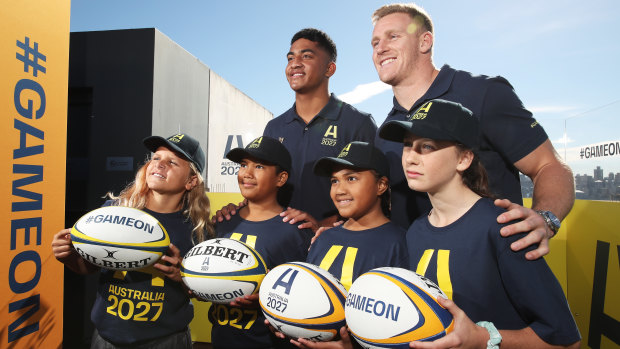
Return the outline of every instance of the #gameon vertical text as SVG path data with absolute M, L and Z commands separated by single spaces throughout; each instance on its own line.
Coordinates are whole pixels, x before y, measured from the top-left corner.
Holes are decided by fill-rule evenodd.
M 40 292 L 37 288 L 41 277 L 41 258 L 38 250 L 41 243 L 43 194 L 32 190 L 32 185 L 43 182 L 44 167 L 41 163 L 44 150 L 45 130 L 40 128 L 40 121 L 45 116 L 46 100 L 45 87 L 37 81 L 47 72 L 45 65 L 47 57 L 40 49 L 38 42 L 27 36 L 16 39 L 15 58 L 18 62 L 18 75 L 23 77 L 15 82 L 13 93 L 14 108 L 16 113 L 13 122 L 14 127 L 12 131 L 18 134 L 19 142 L 13 147 L 11 213 L 11 217 L 20 216 L 11 220 L 8 280 L 12 294 L 8 297 L 13 300 L 8 307 L 8 314 L 3 315 L 10 319 L 8 327 L 8 344 L 39 330 Z M 19 268 L 24 262 L 28 267 Z M 31 273 L 33 264 L 35 272 Z

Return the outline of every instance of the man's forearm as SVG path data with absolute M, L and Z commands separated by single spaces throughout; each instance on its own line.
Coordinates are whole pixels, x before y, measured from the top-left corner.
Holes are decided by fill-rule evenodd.
M 560 161 L 546 166 L 540 169 L 535 178 L 533 178 L 534 187 L 532 208 L 536 210 L 547 210 L 553 212 L 561 221 L 565 218 L 572 208 L 575 198 L 574 178 L 571 169 Z

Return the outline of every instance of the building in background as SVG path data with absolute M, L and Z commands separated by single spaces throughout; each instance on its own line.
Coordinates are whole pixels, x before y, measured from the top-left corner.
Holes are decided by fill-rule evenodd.
M 199 140 L 205 149 L 207 156 L 207 165 L 204 174 L 209 190 L 215 192 L 238 192 L 236 173 L 238 167 L 228 162 L 224 155 L 230 148 L 241 147 L 262 134 L 265 125 L 273 117 L 271 113 L 215 73 L 210 68 L 155 28 L 84 32 L 75 32 L 70 35 L 67 143 L 67 179 L 66 226 L 71 226 L 83 214 L 101 205 L 108 190 L 118 194 L 133 178 L 136 170 L 145 160 L 148 152 L 142 144 L 142 139 L 151 135 L 168 136 L 178 132 L 186 133 Z M 65 305 L 71 307 L 71 312 L 65 312 L 64 348 L 80 347 L 89 342 L 93 327 L 89 316 L 94 298 L 96 275 L 85 278 L 67 271 L 65 285 Z

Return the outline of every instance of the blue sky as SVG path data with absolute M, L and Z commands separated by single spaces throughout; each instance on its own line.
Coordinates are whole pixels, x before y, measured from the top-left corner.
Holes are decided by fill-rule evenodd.
M 587 2 L 571 0 L 473 1 L 447 1 L 417 1 L 429 12 L 435 23 L 434 63 L 438 67 L 446 64 L 478 74 L 501 75 L 509 80 L 525 104 L 545 128 L 561 155 L 566 152 L 569 163 L 577 173 L 591 172 L 594 163 L 576 160 L 573 164 L 570 154 L 583 145 L 619 140 L 620 120 L 616 115 L 620 112 L 620 70 L 617 66 L 620 61 L 619 28 L 620 2 L 611 0 L 594 0 Z M 338 46 L 337 72 L 330 81 L 331 91 L 351 102 L 359 109 L 371 113 L 379 125 L 393 104 L 391 90 L 380 83 L 371 61 L 370 35 L 372 31 L 371 14 L 375 9 L 388 2 L 367 0 L 353 1 L 317 0 L 301 2 L 282 1 L 148 0 L 72 0 L 71 5 L 71 31 L 84 31 L 155 27 L 180 45 L 240 90 L 276 115 L 282 113 L 292 105 L 294 96 L 285 79 L 284 69 L 291 36 L 301 28 L 314 27 L 327 31 Z M 619 156 L 608 158 L 605 171 L 620 172 Z M 565 152 L 563 139 L 565 129 L 567 135 Z

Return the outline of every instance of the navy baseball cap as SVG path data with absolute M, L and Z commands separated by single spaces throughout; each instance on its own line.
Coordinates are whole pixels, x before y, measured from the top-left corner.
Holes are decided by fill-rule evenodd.
M 402 143 L 406 134 L 410 133 L 420 137 L 436 140 L 454 141 L 462 144 L 474 150 L 478 148 L 479 144 L 479 127 L 477 119 L 470 110 L 457 103 L 441 99 L 434 99 L 425 103 L 413 113 L 408 116 L 408 120 L 404 121 L 390 121 L 384 124 L 379 130 L 379 136 L 384 139 Z
M 239 164 L 243 159 L 248 157 L 262 160 L 281 167 L 285 171 L 290 173 L 292 160 L 288 151 L 284 145 L 276 139 L 266 136 L 262 136 L 255 139 L 244 148 L 236 148 L 231 150 L 226 154 L 226 158 Z
M 316 175 L 325 176 L 331 176 L 333 172 L 334 167 L 341 166 L 364 170 L 375 170 L 381 176 L 389 177 L 389 163 L 383 152 L 371 144 L 359 141 L 355 141 L 346 145 L 341 151 L 337 157 L 323 157 L 315 162 L 313 170 Z
M 183 155 L 186 159 L 194 164 L 201 174 L 205 166 L 206 158 L 205 154 L 200 146 L 199 141 L 185 134 L 179 133 L 166 138 L 158 136 L 151 136 L 143 139 L 143 143 L 151 152 L 155 152 L 160 146 L 163 146 L 173 150 Z

